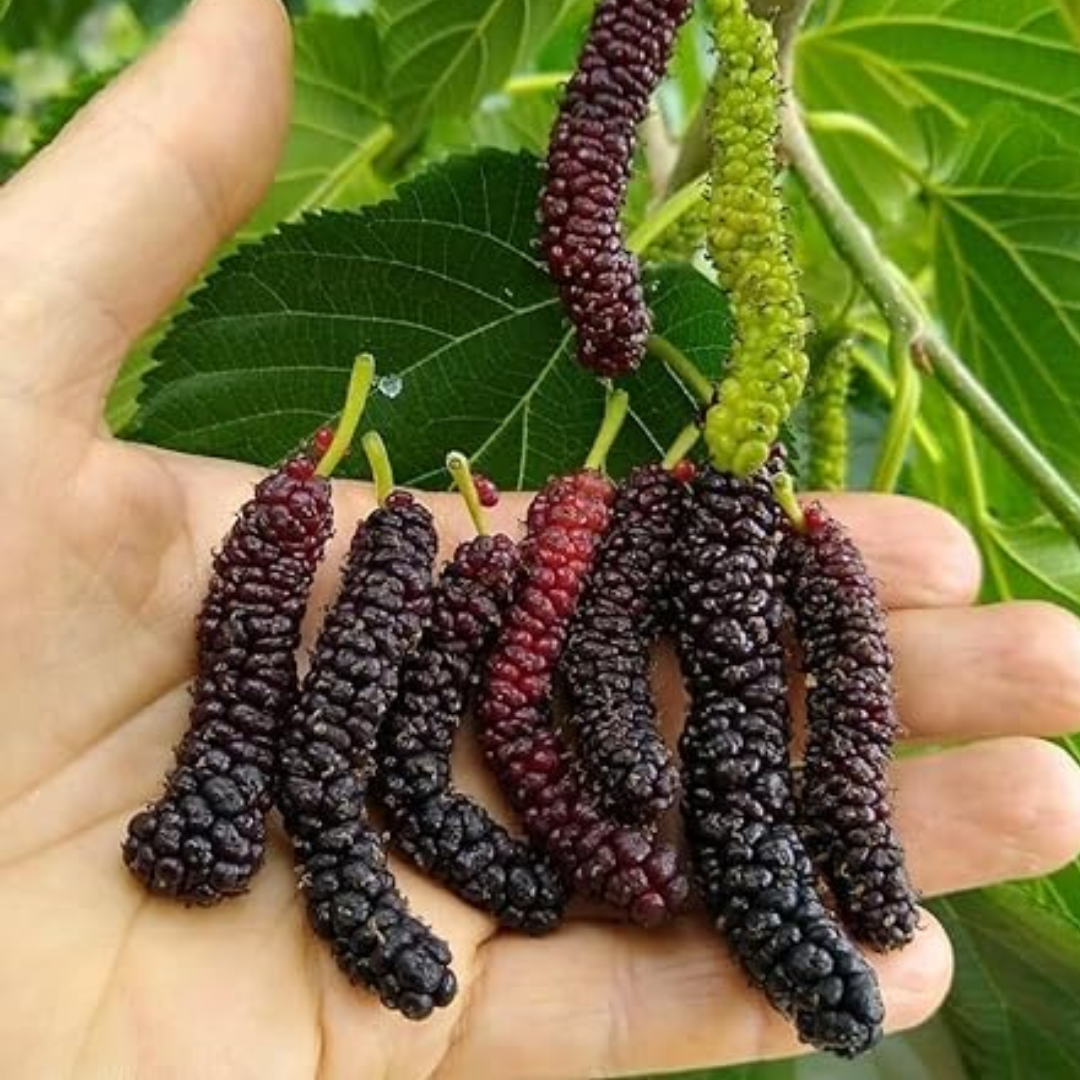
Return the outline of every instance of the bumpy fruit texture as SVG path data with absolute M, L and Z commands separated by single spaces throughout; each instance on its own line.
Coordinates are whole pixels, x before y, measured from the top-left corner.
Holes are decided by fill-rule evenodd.
M 852 344 L 844 339 L 822 353 L 816 360 L 812 370 L 808 417 L 810 451 L 807 481 L 811 488 L 818 491 L 840 491 L 846 486 L 849 450 L 847 409 L 852 370 Z
M 674 850 L 649 829 L 620 824 L 606 814 L 580 784 L 570 750 L 552 724 L 551 705 L 554 675 L 573 613 L 609 518 L 615 489 L 597 472 L 586 471 L 550 482 L 533 500 L 528 514 L 526 538 L 522 546 L 524 580 L 508 613 L 488 662 L 478 707 L 483 747 L 511 801 L 520 812 L 529 835 L 546 848 L 569 886 L 619 907 L 642 925 L 653 925 L 672 915 L 683 904 L 689 888 Z
M 804 349 L 806 317 L 785 223 L 785 212 L 777 178 L 776 145 L 780 88 L 776 44 L 769 23 L 748 13 L 746 0 L 710 0 L 719 64 L 712 121 L 713 156 L 706 244 L 732 308 L 736 338 L 717 404 L 707 412 L 705 435 L 715 466 L 744 476 L 764 464 L 783 424 L 802 396 L 809 366 Z
M 800 798 L 804 838 L 828 881 L 841 914 L 854 936 L 877 950 L 890 950 L 910 942 L 918 926 L 917 900 L 906 874 L 903 849 L 891 823 L 887 772 L 899 728 L 891 679 L 892 657 L 886 640 L 884 615 L 860 553 L 839 523 L 818 506 L 807 510 L 807 533 L 788 532 L 782 545 L 780 565 L 803 653 L 807 680 L 808 739 Z
M 492 915 L 504 926 L 537 934 L 552 929 L 559 923 L 566 900 L 565 890 L 546 856 L 509 835 L 480 805 L 452 787 L 450 761 L 455 732 L 468 703 L 471 687 L 499 628 L 517 582 L 521 560 L 516 546 L 507 536 L 481 536 L 462 544 L 444 570 L 434 593 L 431 615 L 419 648 L 406 659 L 401 676 L 401 693 L 383 728 L 377 787 L 397 846 L 420 867 L 448 885 L 458 896 Z
M 666 70 L 676 32 L 690 11 L 691 0 L 602 0 L 597 7 L 575 73 L 567 88 L 551 137 L 547 163 L 547 178 L 540 204 L 542 248 L 576 336 L 579 362 L 602 376 L 620 376 L 636 369 L 642 357 L 651 324 L 636 258 L 624 246 L 619 225 L 635 149 L 637 127 L 646 114 L 650 97 Z
M 644 253 L 645 259 L 650 262 L 689 261 L 703 248 L 708 220 L 707 205 L 703 202 L 681 216 L 662 232 L 647 248 Z
M 367 788 L 374 772 L 379 728 L 399 691 L 401 663 L 418 642 L 430 608 L 431 574 L 437 542 L 430 514 L 407 494 L 395 492 L 357 529 L 344 570 L 339 595 L 327 612 L 296 709 L 281 737 L 278 800 L 293 849 L 312 928 L 329 943 L 336 961 L 348 977 L 373 989 L 386 1005 L 418 1020 L 451 1000 L 457 990 L 447 945 L 410 913 L 388 867 L 380 833 L 366 819 Z
M 694 484 L 694 502 L 676 550 L 678 623 L 677 644 L 692 699 L 681 744 L 686 829 L 706 907 L 749 976 L 777 1009 L 793 1019 L 802 1040 L 849 1057 L 869 1049 L 880 1038 L 883 1008 L 873 971 L 825 908 L 817 890 L 814 867 L 797 831 L 789 756 L 790 727 L 781 636 L 785 606 L 775 574 L 780 522 L 767 476 L 742 479 L 706 468 Z
M 297 686 L 295 653 L 315 571 L 333 527 L 329 482 L 314 475 L 312 463 L 299 457 L 262 481 L 242 509 L 215 559 L 209 589 L 197 622 L 197 666 L 189 730 L 175 752 L 175 764 L 160 799 L 130 821 L 122 856 L 134 875 L 152 892 L 206 906 L 245 891 L 264 860 L 265 818 L 271 806 L 276 732 L 294 703 Z
M 635 469 L 619 487 L 608 528 L 574 616 L 561 664 L 568 701 L 568 725 L 573 736 L 584 781 L 605 811 L 622 820 L 654 823 L 674 801 L 678 784 L 677 771 L 660 733 L 651 684 L 651 646 L 667 618 L 672 549 L 681 521 L 685 489 L 667 468 L 656 464 Z

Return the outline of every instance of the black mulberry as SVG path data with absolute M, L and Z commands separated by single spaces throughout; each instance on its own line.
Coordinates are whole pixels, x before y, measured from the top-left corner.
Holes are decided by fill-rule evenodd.
M 580 363 L 603 376 L 619 376 L 633 371 L 640 363 L 651 324 L 636 257 L 624 248 L 619 224 L 636 142 L 636 130 L 647 111 L 649 100 L 668 65 L 675 35 L 691 9 L 691 0 L 601 0 L 596 10 L 575 73 L 567 87 L 551 137 L 547 163 L 547 178 L 540 204 L 542 248 L 576 336 Z
M 674 850 L 649 829 L 622 825 L 606 815 L 580 785 L 570 752 L 551 722 L 553 678 L 573 612 L 610 515 L 614 486 L 599 473 L 588 470 L 550 482 L 535 498 L 528 513 L 527 535 L 522 547 L 525 580 L 508 612 L 488 663 L 478 709 L 483 747 L 510 799 L 522 815 L 527 832 L 549 852 L 569 885 L 627 911 L 634 920 L 647 925 L 664 920 L 681 906 L 689 890 Z
M 197 663 L 189 730 L 175 752 L 175 765 L 161 799 L 130 821 L 122 857 L 136 877 L 153 892 L 204 906 L 245 891 L 265 858 L 265 817 L 271 807 L 276 731 L 295 701 L 297 679 L 294 656 L 314 574 L 332 530 L 330 487 L 307 458 L 296 458 L 257 485 L 214 561 L 212 580 L 197 625 Z
M 421 645 L 406 661 L 402 671 L 400 696 L 385 724 L 378 772 L 380 797 L 389 813 L 394 843 L 420 867 L 445 883 L 460 897 L 493 915 L 504 926 L 539 934 L 557 926 L 567 899 L 560 880 L 545 856 L 511 837 L 479 804 L 451 787 L 450 759 L 455 731 L 469 700 L 471 686 L 499 628 L 516 584 L 520 563 L 517 547 L 507 536 L 479 536 L 461 545 L 443 571 L 433 595 L 432 612 Z
M 800 795 L 800 809 L 806 843 L 830 885 L 843 918 L 855 937 L 877 950 L 887 950 L 908 944 L 918 927 L 918 904 L 905 870 L 903 848 L 892 827 L 887 772 L 899 728 L 891 679 L 892 657 L 886 640 L 884 615 L 860 553 L 839 523 L 818 506 L 807 508 L 805 533 L 788 530 L 781 546 L 780 565 L 803 653 L 807 680 L 808 739 Z
M 637 468 L 619 487 L 608 528 L 576 611 L 561 662 L 569 702 L 568 723 L 575 738 L 577 757 L 584 775 L 603 808 L 622 820 L 654 822 L 673 803 L 677 790 L 677 772 L 659 731 L 650 678 L 652 643 L 667 620 L 672 548 L 680 526 L 685 489 L 667 468 L 657 464 Z
M 797 832 L 789 756 L 790 730 L 782 640 L 784 603 L 775 571 L 781 521 L 768 478 L 758 473 L 745 481 L 707 468 L 695 480 L 693 504 L 676 551 L 679 652 L 691 696 L 691 709 L 680 744 L 683 767 L 684 815 L 696 872 L 708 910 L 752 981 L 763 989 L 774 1006 L 793 1019 L 802 1040 L 849 1057 L 869 1049 L 880 1038 L 883 1009 L 874 973 L 823 905 L 816 888 L 814 867 Z
M 394 492 L 357 528 L 343 574 L 339 596 L 325 616 L 299 702 L 281 740 L 278 800 L 290 838 L 312 926 L 330 945 L 336 961 L 348 977 L 375 990 L 385 1004 L 416 1020 L 451 1001 L 456 991 L 449 947 L 409 912 L 388 868 L 382 838 L 369 822 L 365 810 L 368 785 L 374 772 L 379 728 L 398 693 L 401 664 L 418 642 L 430 608 L 431 576 L 437 542 L 430 513 L 405 492 Z

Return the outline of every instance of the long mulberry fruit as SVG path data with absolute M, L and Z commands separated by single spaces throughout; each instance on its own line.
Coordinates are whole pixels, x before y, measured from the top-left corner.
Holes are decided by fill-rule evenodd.
M 293 703 L 296 691 L 295 653 L 315 571 L 333 528 L 330 486 L 307 457 L 296 457 L 258 484 L 215 558 L 211 583 L 197 622 L 198 675 L 195 680 L 189 730 L 175 751 L 175 764 L 161 799 L 131 820 L 122 855 L 134 875 L 152 892 L 205 906 L 245 891 L 264 860 L 266 840 L 265 817 L 271 808 L 276 729 Z
M 787 531 L 781 549 L 781 570 L 803 651 L 807 682 L 808 738 L 800 797 L 804 838 L 828 881 L 842 916 L 854 936 L 879 951 L 908 944 L 918 927 L 917 901 L 907 877 L 902 846 L 892 827 L 887 772 L 898 727 L 891 677 L 892 657 L 886 640 L 884 615 L 859 551 L 838 522 L 817 505 L 805 512 L 805 532 Z
M 419 866 L 445 883 L 466 901 L 492 914 L 502 925 L 535 933 L 550 930 L 559 923 L 566 898 L 561 882 L 545 856 L 511 837 L 480 805 L 451 786 L 450 759 L 455 730 L 466 707 L 473 679 L 499 628 L 515 586 L 520 563 L 517 547 L 507 536 L 479 536 L 460 545 L 450 563 L 444 568 L 434 594 L 431 616 L 419 649 L 407 659 L 402 672 L 400 696 L 384 727 L 378 791 L 388 812 L 395 845 Z
M 684 902 L 689 888 L 673 848 L 658 838 L 654 829 L 621 824 L 605 813 L 581 785 L 570 749 L 553 725 L 551 711 L 554 677 L 573 613 L 610 516 L 615 486 L 597 470 L 618 423 L 611 423 L 620 409 L 625 415 L 626 395 L 614 395 L 600 438 L 583 471 L 550 482 L 532 501 L 527 517 L 527 533 L 522 545 L 523 581 L 488 660 L 478 706 L 482 745 L 505 791 L 522 816 L 528 834 L 548 851 L 568 884 L 628 912 L 639 923 L 650 926 L 671 916 Z
M 707 247 L 732 308 L 736 337 L 731 358 L 719 391 L 719 400 L 706 415 L 706 436 L 714 466 L 744 476 L 764 464 L 781 427 L 801 397 L 809 367 L 805 351 L 806 315 L 788 238 L 777 175 L 776 144 L 780 99 L 776 40 L 768 22 L 750 14 L 746 0 L 710 0 L 719 59 L 712 126 L 713 149 Z
M 868 1049 L 880 1038 L 883 1008 L 873 971 L 823 905 L 817 892 L 814 868 L 797 831 L 789 759 L 790 726 L 781 635 L 785 608 L 775 571 L 781 521 L 768 478 L 759 473 L 745 481 L 708 468 L 695 481 L 693 502 L 676 552 L 679 653 L 691 696 L 691 708 L 680 744 L 683 767 L 684 813 L 689 843 L 707 909 L 753 982 L 762 988 L 775 1008 L 792 1018 L 803 1040 L 849 1057 Z
M 576 70 L 566 90 L 552 133 L 547 161 L 547 177 L 540 203 L 542 249 L 576 335 L 579 362 L 602 376 L 620 376 L 636 369 L 642 357 L 650 325 L 637 259 L 625 248 L 620 233 L 620 222 L 636 141 L 636 130 L 646 113 L 650 97 L 668 66 L 675 34 L 691 9 L 691 0 L 601 0 L 596 10 Z
M 808 399 L 809 472 L 807 479 L 810 488 L 819 491 L 841 490 L 846 486 L 849 454 L 848 407 L 853 361 L 851 340 L 828 342 L 815 356 L 812 371 L 811 392 Z
M 636 468 L 618 489 L 609 525 L 573 619 L 561 663 L 568 699 L 568 725 L 574 737 L 581 769 L 604 809 L 619 818 L 631 821 L 654 821 L 673 803 L 677 790 L 677 772 L 659 731 L 650 678 L 652 644 L 666 620 L 672 549 L 680 525 L 685 488 L 666 467 L 657 464 Z
M 379 728 L 398 693 L 402 661 L 417 644 L 430 609 L 431 574 L 437 542 L 430 513 L 405 492 L 380 493 L 380 506 L 357 528 L 343 572 L 339 595 L 325 616 L 298 704 L 282 738 L 278 800 L 291 841 L 312 927 L 328 942 L 339 966 L 352 981 L 365 983 L 389 1006 L 416 1020 L 451 1001 L 457 989 L 448 946 L 410 913 L 388 867 L 382 837 L 366 817 L 367 789 L 374 772 Z

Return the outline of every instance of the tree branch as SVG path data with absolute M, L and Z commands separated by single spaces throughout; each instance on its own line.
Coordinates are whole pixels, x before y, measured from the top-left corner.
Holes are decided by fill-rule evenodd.
M 1074 540 L 1080 545 L 1080 497 L 975 377 L 939 331 L 925 316 L 916 299 L 877 245 L 873 235 L 843 195 L 820 156 L 803 123 L 793 96 L 789 94 L 783 111 L 782 138 L 787 157 L 807 197 L 839 255 L 850 265 L 893 332 L 902 331 L 909 339 L 908 362 L 933 375 L 1019 475 L 1028 484 Z

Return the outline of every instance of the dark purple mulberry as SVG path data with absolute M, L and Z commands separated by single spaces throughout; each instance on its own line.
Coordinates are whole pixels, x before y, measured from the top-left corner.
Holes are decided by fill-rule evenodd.
M 315 475 L 311 461 L 298 457 L 261 482 L 240 513 L 214 561 L 212 579 L 197 623 L 197 665 L 189 730 L 175 751 L 175 765 L 160 799 L 130 821 L 122 857 L 135 876 L 152 892 L 207 906 L 245 891 L 265 858 L 265 817 L 271 806 L 276 733 L 295 701 L 297 678 L 294 656 L 314 574 L 333 527 L 329 482 Z
M 365 817 L 366 790 L 374 772 L 378 730 L 398 692 L 402 661 L 418 643 L 428 614 L 436 538 L 430 514 L 407 493 L 395 492 L 357 529 L 344 570 L 340 593 L 326 615 L 296 710 L 282 735 L 278 800 L 290 838 L 312 926 L 330 945 L 336 961 L 348 977 L 375 990 L 385 1004 L 416 1020 L 451 1001 L 456 991 L 449 947 L 409 912 L 388 868 L 382 838 Z
M 903 848 L 892 827 L 887 773 L 898 728 L 891 677 L 892 657 L 886 639 L 884 614 L 858 549 L 839 524 L 817 505 L 806 510 L 806 534 L 788 530 L 781 547 L 780 566 L 803 652 L 807 681 L 808 740 L 800 794 L 800 809 L 806 843 L 830 885 L 842 916 L 855 937 L 877 950 L 890 950 L 910 942 L 919 924 L 917 900 L 905 870 Z
M 483 747 L 508 795 L 521 814 L 528 834 L 548 850 L 567 883 L 627 911 L 637 922 L 650 926 L 672 915 L 684 902 L 689 888 L 673 848 L 658 837 L 653 829 L 622 825 L 606 815 L 580 785 L 571 753 L 552 724 L 551 705 L 554 673 L 574 609 L 610 515 L 613 487 L 601 474 L 588 470 L 549 483 L 535 498 L 528 513 L 527 535 L 522 547 L 524 582 L 507 614 L 488 663 L 478 709 Z
M 621 820 L 655 822 L 673 802 L 677 791 L 677 772 L 659 731 L 651 684 L 651 644 L 667 620 L 672 548 L 680 526 L 685 489 L 668 468 L 655 464 L 636 469 L 619 487 L 608 528 L 576 611 L 561 662 L 569 702 L 568 717 L 581 769 L 601 805 Z
M 767 477 L 757 474 L 744 481 L 707 467 L 695 481 L 693 503 L 676 550 L 679 653 L 691 695 L 691 709 L 680 744 L 683 767 L 684 815 L 695 868 L 708 910 L 752 981 L 763 989 L 774 1006 L 793 1019 L 802 1040 L 850 1057 L 871 1048 L 881 1036 L 883 1007 L 873 971 L 823 905 L 817 891 L 814 868 L 796 829 L 789 755 L 790 730 L 782 640 L 784 602 L 775 574 L 781 520 Z
M 431 616 L 420 648 L 407 659 L 402 672 L 400 696 L 384 727 L 378 776 L 380 796 L 389 813 L 394 842 L 416 864 L 448 885 L 458 896 L 493 915 L 502 925 L 535 933 L 551 930 L 559 923 L 567 896 L 547 857 L 511 837 L 479 804 L 451 787 L 450 759 L 455 731 L 468 702 L 470 688 L 498 630 L 517 581 L 520 559 L 516 545 L 506 536 L 480 536 L 461 545 L 442 574 L 434 593 Z
M 690 12 L 691 0 L 601 0 L 596 10 L 575 73 L 567 87 L 551 137 L 547 163 L 547 177 L 540 204 L 542 248 L 576 336 L 580 363 L 603 376 L 619 376 L 633 371 L 640 363 L 651 324 L 636 257 L 625 248 L 620 232 L 620 220 L 635 149 L 637 128 L 647 112 L 649 100 L 667 67 L 678 28 Z

